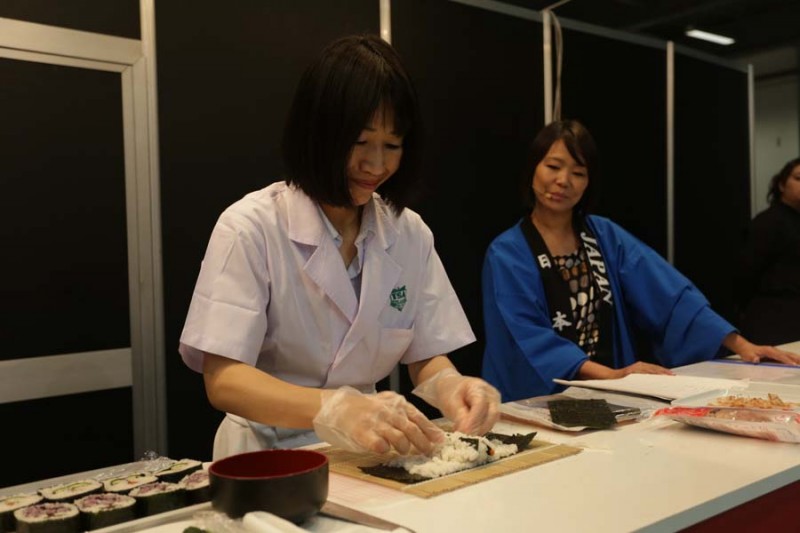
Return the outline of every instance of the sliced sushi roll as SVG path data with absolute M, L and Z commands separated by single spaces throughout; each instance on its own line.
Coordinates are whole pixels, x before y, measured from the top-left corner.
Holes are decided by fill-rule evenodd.
M 33 505 L 19 509 L 14 512 L 17 533 L 76 533 L 81 531 L 80 519 L 78 509 L 74 504 L 62 502 L 47 502 Z
M 101 493 L 87 496 L 79 499 L 74 502 L 80 513 L 84 530 L 93 530 L 136 519 L 136 498 L 121 494 L 109 493 Z
M 93 479 L 85 479 L 56 485 L 40 489 L 39 492 L 46 500 L 53 502 L 70 502 L 76 499 L 101 490 L 104 487 L 102 483 Z
M 191 459 L 182 459 L 169 466 L 154 473 L 160 481 L 173 482 L 177 482 L 187 475 L 201 468 L 203 464 L 199 461 Z
M 14 511 L 41 502 L 43 498 L 39 493 L 29 493 L 7 496 L 0 498 L 0 533 L 13 532 L 16 528 L 16 523 L 14 517 Z
M 106 492 L 122 494 L 128 494 L 133 488 L 158 481 L 157 477 L 147 473 L 140 472 L 119 477 L 111 478 L 104 481 L 103 485 Z
M 186 496 L 184 487 L 178 483 L 160 482 L 154 482 L 137 487 L 131 490 L 130 495 L 136 499 L 138 511 L 140 516 L 147 516 L 183 507 L 186 505 Z
M 209 475 L 206 470 L 198 470 L 182 478 L 180 483 L 184 488 L 186 492 L 187 502 L 190 504 L 195 504 L 210 501 L 210 492 Z

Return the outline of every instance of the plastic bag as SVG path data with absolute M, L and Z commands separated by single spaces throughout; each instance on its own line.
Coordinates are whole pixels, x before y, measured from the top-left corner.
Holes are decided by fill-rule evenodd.
M 712 407 L 670 407 L 657 410 L 652 416 L 657 417 L 664 417 L 690 425 L 733 434 L 773 441 L 793 443 L 800 443 L 800 414 L 794 411 L 738 408 Z

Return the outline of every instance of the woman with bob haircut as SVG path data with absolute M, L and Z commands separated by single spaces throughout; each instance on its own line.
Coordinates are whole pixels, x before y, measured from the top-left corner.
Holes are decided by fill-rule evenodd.
M 482 379 L 460 375 L 445 354 L 476 340 L 434 247 L 432 232 L 407 205 L 417 189 L 421 124 L 416 93 L 396 51 L 375 35 L 357 35 L 341 38 L 328 45 L 301 77 L 286 123 L 283 144 L 286 179 L 249 194 L 225 210 L 214 228 L 200 272 L 178 348 L 186 365 L 204 375 L 206 393 L 212 406 L 227 413 L 216 434 L 213 459 L 252 450 L 293 447 L 323 440 L 347 450 L 368 452 L 430 453 L 444 437 L 443 432 L 401 395 L 388 391 L 376 393 L 375 385 L 401 363 L 407 366 L 417 394 L 454 422 L 456 431 L 483 435 L 498 419 L 499 393 Z
M 590 132 L 576 120 L 566 120 L 548 124 L 532 142 L 524 175 L 524 195 L 530 211 L 520 222 L 494 239 L 485 256 L 482 283 L 486 344 L 483 363 L 483 377 L 501 391 L 503 402 L 554 393 L 562 389 L 553 379 L 616 379 L 632 373 L 671 374 L 668 368 L 714 358 L 724 347 L 740 355 L 744 361 L 759 362 L 763 357 L 796 365 L 800 357 L 770 346 L 756 346 L 745 339 L 727 322 L 710 309 L 708 301 L 691 282 L 654 251 L 610 220 L 588 214 L 591 198 L 599 184 L 596 146 Z M 637 353 L 635 335 L 644 335 L 653 353 Z
M 786 163 L 779 173 L 772 178 L 767 197 L 770 207 L 760 213 L 751 221 L 746 241 L 741 254 L 739 275 L 735 291 L 740 297 L 740 308 L 742 312 L 740 323 L 742 331 L 756 342 L 778 344 L 793 342 L 800 338 L 800 258 L 800 157 Z

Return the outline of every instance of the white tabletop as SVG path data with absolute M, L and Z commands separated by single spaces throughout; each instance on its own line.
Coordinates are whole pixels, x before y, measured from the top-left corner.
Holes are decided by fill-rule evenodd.
M 500 531 L 504 532 L 557 531 L 566 532 L 677 531 L 800 479 L 800 445 L 779 443 L 704 430 L 669 421 L 651 420 L 610 430 L 569 434 L 535 427 L 539 439 L 581 447 L 582 453 L 427 499 L 410 496 L 335 474 L 331 476 L 331 499 L 406 526 L 419 533 L 449 531 L 472 532 Z M 709 368 L 737 368 L 739 373 L 750 366 L 721 363 L 705 363 L 694 368 L 684 367 L 680 372 L 689 375 L 711 375 Z M 533 427 L 501 422 L 494 430 L 502 433 L 531 431 Z M 800 381 L 800 369 L 778 369 L 794 373 Z M 786 346 L 800 353 L 800 342 Z

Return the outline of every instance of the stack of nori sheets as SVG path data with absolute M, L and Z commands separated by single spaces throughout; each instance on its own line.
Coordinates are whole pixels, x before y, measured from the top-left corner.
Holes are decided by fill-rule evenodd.
M 567 427 L 583 427 L 597 429 L 603 429 L 613 426 L 617 421 L 606 401 L 598 399 L 566 399 L 549 401 L 548 406 L 553 423 Z

